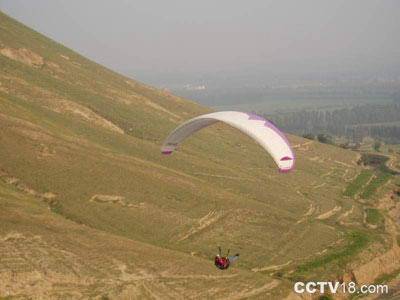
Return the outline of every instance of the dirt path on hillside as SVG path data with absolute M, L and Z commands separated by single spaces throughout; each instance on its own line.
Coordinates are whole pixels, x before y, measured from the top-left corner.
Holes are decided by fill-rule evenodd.
M 242 180 L 255 181 L 254 179 L 248 178 L 238 177 L 232 176 L 220 175 L 205 173 L 193 173 L 193 175 L 200 175 L 214 177 L 224 178 L 231 179 Z
M 292 147 L 296 149 L 297 148 L 312 144 L 313 143 L 315 142 L 313 141 L 307 141 L 307 142 L 300 144 L 293 145 Z
M 351 209 L 344 212 L 337 218 L 337 220 L 341 220 L 347 217 L 351 214 L 353 213 L 355 206 L 356 205 L 352 205 Z
M 400 173 L 400 169 L 394 164 L 396 164 L 400 165 L 400 163 L 397 157 L 392 155 L 388 155 L 386 156 L 390 158 L 389 159 L 386 163 L 386 166 L 391 169 L 395 171 Z
M 316 219 L 323 220 L 328 218 L 332 216 L 341 210 L 343 208 L 340 206 L 335 206 L 334 208 L 329 211 L 322 214 L 316 217 Z
M 323 184 L 320 184 L 311 188 L 315 189 L 318 189 L 326 185 L 326 183 L 321 183 Z
M 321 176 L 321 177 L 325 177 L 329 176 L 334 173 L 335 169 L 331 170 L 326 173 L 322 175 Z
M 345 182 L 349 182 L 349 179 L 347 179 L 347 175 L 349 171 L 349 168 L 346 168 L 344 174 L 343 173 L 342 177 Z
M 189 230 L 188 231 L 183 233 L 176 238 L 172 239 L 178 242 L 185 240 L 190 237 L 199 232 L 203 230 L 212 224 L 218 221 L 224 214 L 223 212 L 217 212 L 216 210 L 212 210 L 206 215 L 200 219 L 198 221 L 198 225 L 193 227 Z
M 286 263 L 279 265 L 274 265 L 258 268 L 253 268 L 252 270 L 253 272 L 270 271 L 274 271 L 282 268 L 289 265 L 291 262 L 292 264 L 292 260 L 291 260 Z
M 295 224 L 296 225 L 300 224 L 301 223 L 307 219 L 307 217 L 311 216 L 316 210 L 316 207 L 314 203 L 310 200 L 308 200 L 310 204 L 308 211 L 304 214 L 303 215 Z
M 351 168 L 354 168 L 354 166 L 337 160 L 334 160 L 334 162 L 343 166 Z

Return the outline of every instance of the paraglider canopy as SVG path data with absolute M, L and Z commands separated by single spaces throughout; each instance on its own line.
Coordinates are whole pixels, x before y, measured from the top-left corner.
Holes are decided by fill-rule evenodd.
M 180 143 L 198 131 L 204 128 L 221 121 L 226 123 L 240 130 L 250 136 L 255 140 L 271 155 L 278 167 L 280 172 L 286 173 L 291 171 L 294 167 L 295 163 L 295 158 L 293 150 L 284 134 L 273 124 L 269 121 L 259 116 L 249 113 L 233 111 L 223 111 L 202 115 L 187 121 L 176 128 L 166 139 L 161 148 L 162 154 L 171 154 Z

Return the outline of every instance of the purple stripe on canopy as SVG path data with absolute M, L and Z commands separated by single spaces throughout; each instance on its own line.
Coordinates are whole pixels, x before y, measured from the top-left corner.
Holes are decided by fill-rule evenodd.
M 172 153 L 174 151 L 163 151 L 162 154 L 167 155 Z
M 286 137 L 274 124 L 260 116 L 250 113 L 244 113 L 247 114 L 249 116 L 249 120 L 256 120 L 265 121 L 264 126 L 273 130 L 274 131 L 283 138 L 286 143 L 290 148 L 293 153 L 293 148 L 292 150 L 291 146 Z
M 280 161 L 294 160 L 293 159 L 293 158 L 286 156 L 280 159 Z
M 266 121 L 263 117 L 253 114 L 249 113 L 245 113 L 249 116 L 249 120 L 257 120 Z
M 294 151 L 286 137 L 274 124 L 262 117 L 251 113 L 244 113 L 249 116 L 249 120 L 253 120 L 264 121 L 264 126 L 271 129 L 275 132 L 283 139 L 290 149 L 294 156 Z M 287 173 L 291 171 L 294 167 L 294 163 L 293 166 L 289 169 L 280 169 L 279 172 L 283 173 Z M 291 158 L 294 159 L 294 158 L 295 157 Z

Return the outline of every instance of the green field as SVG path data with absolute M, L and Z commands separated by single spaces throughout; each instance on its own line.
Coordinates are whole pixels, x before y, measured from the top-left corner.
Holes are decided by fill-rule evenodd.
M 382 228 L 384 224 L 384 218 L 379 210 L 377 209 L 368 208 L 367 210 L 366 208 L 366 222 L 369 224 L 371 224 L 379 227 Z
M 361 190 L 367 183 L 371 178 L 373 176 L 373 172 L 370 170 L 362 170 L 358 176 L 350 183 L 347 186 L 344 192 L 344 196 L 352 197 L 354 196 L 361 191 Z
M 369 199 L 376 193 L 378 189 L 389 181 L 393 176 L 393 175 L 387 173 L 379 172 L 368 184 L 364 189 L 360 196 L 361 198 L 365 199 Z
M 348 241 L 348 245 L 341 251 L 337 252 L 333 252 L 320 258 L 299 266 L 296 271 L 300 274 L 308 273 L 314 269 L 324 267 L 327 263 L 335 262 L 340 265 L 344 265 L 349 262 L 351 258 L 364 249 L 370 241 L 370 236 L 366 233 L 359 231 L 353 231 L 347 233 L 346 238 Z

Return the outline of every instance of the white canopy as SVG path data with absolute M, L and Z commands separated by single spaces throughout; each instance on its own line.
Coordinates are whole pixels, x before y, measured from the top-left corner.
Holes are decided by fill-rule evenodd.
M 171 154 L 181 142 L 201 129 L 221 121 L 226 123 L 240 130 L 250 136 L 260 144 L 272 157 L 279 168 L 279 171 L 285 173 L 291 171 L 295 164 L 295 158 L 293 150 L 284 134 L 277 129 L 275 125 L 261 117 L 253 114 L 233 111 L 225 111 L 207 114 L 199 116 L 187 121 L 176 128 L 166 139 L 161 149 L 162 154 Z

